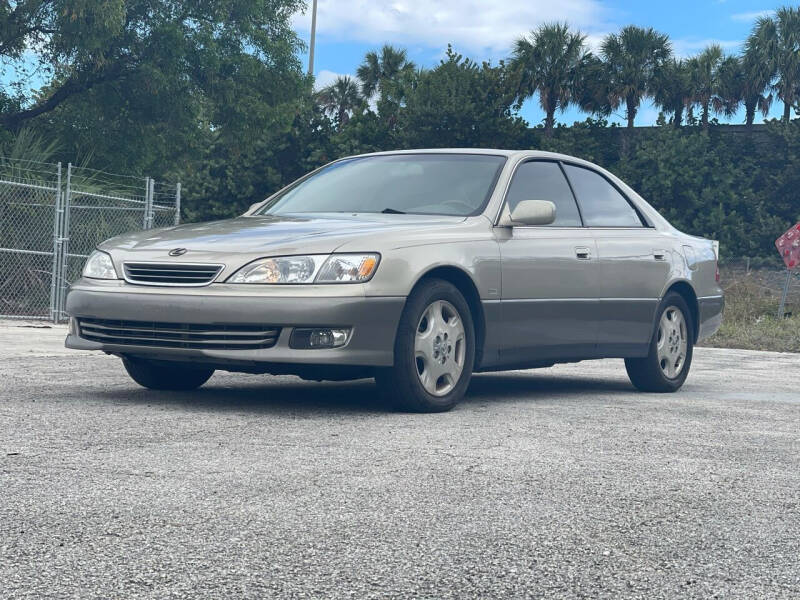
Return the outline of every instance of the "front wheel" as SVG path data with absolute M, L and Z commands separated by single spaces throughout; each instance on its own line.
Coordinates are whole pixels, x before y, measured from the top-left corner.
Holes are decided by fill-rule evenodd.
M 192 390 L 200 387 L 211 377 L 214 372 L 211 368 L 178 363 L 159 363 L 139 358 L 123 357 L 123 364 L 130 377 L 138 384 L 149 389 L 158 390 L 183 391 Z
M 409 298 L 399 324 L 395 345 L 394 366 L 376 373 L 376 380 L 383 393 L 398 408 L 414 412 L 439 412 L 451 410 L 463 396 L 470 380 L 474 363 L 475 345 L 474 327 L 468 304 L 458 289 L 449 282 L 434 279 L 421 283 Z
M 671 292 L 665 296 L 659 307 L 657 325 L 651 341 L 648 357 L 642 358 L 626 359 L 625 364 L 630 380 L 637 389 L 648 392 L 675 392 L 682 386 L 688 375 L 693 355 L 693 330 L 691 313 L 683 297 L 677 293 Z

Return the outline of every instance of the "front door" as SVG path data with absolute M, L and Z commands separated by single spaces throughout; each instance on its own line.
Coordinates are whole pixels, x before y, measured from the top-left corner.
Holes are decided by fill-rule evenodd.
M 509 188 L 504 211 L 512 211 L 521 200 L 550 200 L 556 205 L 556 221 L 550 226 L 498 227 L 496 231 L 501 254 L 502 274 L 501 302 L 503 335 L 500 359 L 503 364 L 522 366 L 540 361 L 589 358 L 595 355 L 597 294 L 597 248 L 591 232 L 582 226 L 581 216 L 561 165 L 554 161 L 533 160 L 523 163 L 517 168 Z

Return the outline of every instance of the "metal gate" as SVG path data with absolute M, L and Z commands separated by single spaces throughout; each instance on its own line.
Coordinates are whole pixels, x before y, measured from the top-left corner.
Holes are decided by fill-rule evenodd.
M 179 224 L 181 186 L 159 183 L 149 178 L 123 176 L 69 164 L 63 171 L 61 165 L 21 164 L 0 157 L 0 318 L 46 319 L 58 322 L 65 318 L 65 300 L 69 283 L 79 277 L 83 263 L 96 245 L 106 239 L 126 232 Z

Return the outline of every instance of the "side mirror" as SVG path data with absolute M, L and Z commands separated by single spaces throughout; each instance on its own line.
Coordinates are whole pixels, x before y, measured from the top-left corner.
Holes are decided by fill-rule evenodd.
M 556 207 L 553 202 L 544 200 L 525 200 L 519 202 L 512 212 L 510 216 L 506 215 L 501 220 L 501 225 L 505 226 L 532 225 L 548 225 L 554 223 L 556 216 Z
M 256 202 L 250 205 L 245 214 L 249 214 L 250 213 L 257 207 L 263 203 L 263 201 L 258 201 L 260 202 Z

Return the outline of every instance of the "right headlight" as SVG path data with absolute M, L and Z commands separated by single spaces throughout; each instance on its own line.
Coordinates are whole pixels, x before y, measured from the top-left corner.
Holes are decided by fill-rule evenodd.
M 259 259 L 244 266 L 228 279 L 227 283 L 256 284 L 300 284 L 323 283 L 362 283 L 368 281 L 375 273 L 380 257 L 377 253 L 315 255 L 272 257 Z
M 325 262 L 316 278 L 316 283 L 360 283 L 369 281 L 377 268 L 380 256 L 376 254 L 333 254 Z
M 110 254 L 96 250 L 91 253 L 84 266 L 82 274 L 85 278 L 102 279 L 117 279 L 119 278 L 116 272 Z

